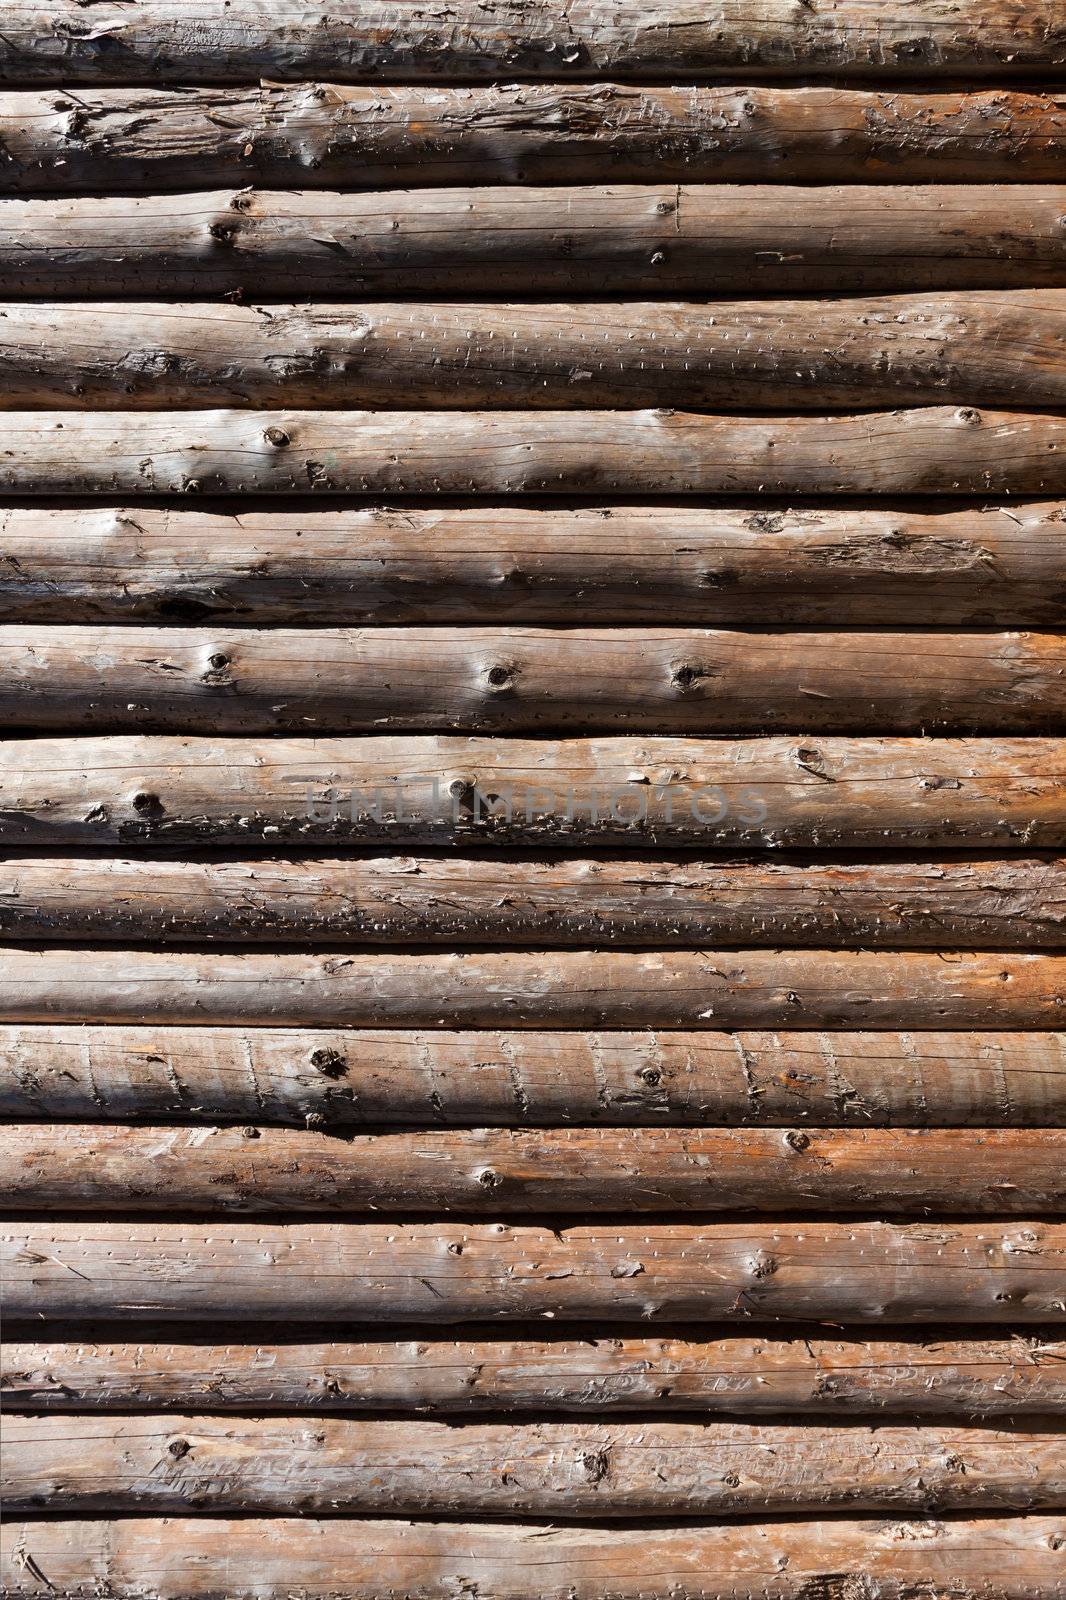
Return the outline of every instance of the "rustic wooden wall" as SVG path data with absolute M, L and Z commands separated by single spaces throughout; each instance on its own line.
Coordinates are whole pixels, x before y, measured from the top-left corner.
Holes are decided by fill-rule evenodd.
M 1066 14 L 1059 0 L 521 0 L 342 0 L 4 0 L 0 20 L 0 1184 L 6 1348 L 2 1600 L 1066 1600 Z

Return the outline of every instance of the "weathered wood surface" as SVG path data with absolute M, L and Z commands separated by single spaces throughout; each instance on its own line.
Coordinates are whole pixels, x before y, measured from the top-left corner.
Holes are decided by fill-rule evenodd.
M 993 0 L 921 0 L 920 4 L 813 3 L 798 10 L 787 0 L 768 0 L 755 15 L 741 0 L 729 0 L 710 16 L 682 0 L 575 1 L 562 14 L 547 0 L 512 6 L 460 0 L 443 16 L 398 0 L 322 8 L 291 0 L 276 0 L 267 13 L 251 0 L 234 0 L 221 12 L 206 0 L 156 0 L 147 16 L 115 0 L 101 0 L 88 18 L 77 0 L 15 0 L 6 7 L 0 51 L 0 81 L 7 83 L 240 82 L 333 75 L 341 79 L 587 78 L 613 75 L 657 79 L 696 75 L 791 78 L 823 73 L 901 81 L 924 77 L 1007 80 L 1052 74 L 1066 63 L 1066 25 L 1048 0 L 1022 0 L 1007 12 Z
M 840 951 L 830 950 L 502 952 L 445 954 L 182 953 L 156 950 L 32 950 L 9 946 L 0 949 L 0 1022 L 86 1022 L 191 1024 L 442 1029 L 486 1028 L 641 1029 L 689 1030 L 695 1028 L 985 1028 L 1053 1030 L 1062 1026 L 1066 1001 L 1066 955 Z
M 798 412 L 933 403 L 1000 405 L 1023 410 L 1066 406 L 1066 290 L 1032 290 L 811 301 L 533 305 L 516 304 L 205 305 L 164 302 L 151 304 L 0 305 L 0 382 L 7 407 L 188 409 L 199 407 L 377 407 L 577 409 L 663 406 L 705 410 Z
M 266 1128 L 181 1128 L 27 1124 L 0 1126 L 0 1196 L 7 1211 L 52 1215 L 281 1215 L 300 1212 L 322 1215 L 639 1215 L 729 1212 L 940 1217 L 1066 1215 L 1066 1131 L 1001 1129 L 675 1129 L 453 1130 L 336 1137 L 335 1132 Z
M 1066 416 L 931 405 L 916 410 L 827 416 L 735 417 L 669 411 L 368 411 L 8 412 L 2 415 L 6 447 L 0 465 L 0 489 L 26 496 L 196 494 L 496 495 L 769 494 L 831 495 L 1058 494 L 1066 491 Z
M 1058 1417 L 1066 1415 L 1066 1343 L 1031 1337 L 905 1341 L 733 1337 L 707 1341 L 603 1337 L 585 1339 L 264 1344 L 8 1343 L 0 1387 L 7 1412 L 192 1411 L 330 1415 L 351 1412 L 475 1416 L 480 1414 L 681 1412 L 744 1416 L 797 1415 L 816 1420 L 878 1416 L 935 1419 Z
M 154 1512 L 168 1514 L 196 1511 L 441 1516 L 548 1516 L 554 1519 L 792 1514 L 842 1510 L 905 1514 L 1062 1508 L 1066 1500 L 1066 1461 L 1061 1434 L 941 1426 L 868 1428 L 726 1422 L 542 1422 L 524 1425 L 316 1418 L 311 1426 L 301 1420 L 183 1416 L 7 1416 L 0 1480 L 8 1513 Z
M 387 1592 L 418 1600 L 453 1600 L 462 1580 L 485 1600 L 604 1600 L 641 1600 L 667 1591 L 681 1600 L 810 1600 L 813 1595 L 875 1587 L 879 1600 L 926 1600 L 932 1594 L 1017 1600 L 1064 1600 L 1066 1572 L 1061 1515 L 992 1518 L 800 1522 L 708 1523 L 659 1528 L 571 1527 L 388 1520 L 153 1518 L 9 1521 L 1 1536 L 0 1594 L 7 1600 L 39 1600 L 43 1592 L 64 1596 L 103 1591 L 119 1600 L 214 1600 L 221 1593 L 239 1600 L 333 1600 L 340 1591 L 350 1600 L 382 1600 L 382 1573 L 389 1575 Z
M 25 846 L 226 850 L 328 848 L 346 844 L 448 845 L 454 842 L 643 851 L 666 846 L 756 848 L 989 848 L 1062 849 L 1066 844 L 1066 740 L 1049 738 L 929 740 L 818 737 L 707 741 L 683 738 L 534 740 L 439 737 L 249 740 L 121 737 L 0 740 L 0 840 L 6 848 Z M 511 822 L 505 816 L 507 787 L 514 791 Z
M 622 296 L 884 293 L 942 289 L 1050 288 L 1066 286 L 1066 189 L 1061 185 L 825 185 L 812 187 L 660 184 L 633 186 L 601 182 L 576 188 L 486 186 L 357 193 L 236 189 L 169 195 L 0 199 L 0 280 L 9 299 L 212 299 L 238 292 L 257 300 L 423 296 L 451 297 L 516 295 L 567 298 Z
M 120 1322 L 209 1324 L 259 1325 L 439 1324 L 519 1321 L 640 1323 L 764 1321 L 941 1325 L 963 1315 L 970 1326 L 1041 1327 L 1060 1322 L 1066 1306 L 1066 1225 L 1021 1222 L 1014 1224 L 886 1223 L 638 1224 L 558 1229 L 497 1223 L 343 1224 L 104 1222 L 52 1223 L 9 1223 L 0 1242 L 0 1265 L 8 1324 Z
M 183 1122 L 296 1123 L 342 1131 L 387 1127 L 501 1127 L 765 1125 L 769 1126 L 1066 1127 L 1066 1036 L 1060 1033 L 916 1033 L 686 1032 L 602 1033 L 365 1031 L 53 1024 L 0 1026 L 0 1115 L 17 1119 L 179 1119 Z
M 983 632 L 916 634 L 900 632 L 736 632 L 663 628 L 543 630 L 490 627 L 340 630 L 279 630 L 11 625 L 0 629 L 0 724 L 11 730 L 120 732 L 130 728 L 176 733 L 363 733 L 456 731 L 536 734 L 563 731 L 739 735 L 775 732 L 875 734 L 964 733 L 1053 734 L 1066 732 L 1066 640 L 1058 633 Z
M 609 172 L 612 182 L 1049 183 L 1066 179 L 1066 116 L 1062 94 L 1053 90 L 906 92 L 811 87 L 629 86 L 619 83 L 398 87 L 262 82 L 228 88 L 114 89 L 80 85 L 75 95 L 35 90 L 0 93 L 0 126 L 6 193 L 153 192 L 225 187 L 246 182 L 273 188 L 379 189 L 491 184 L 596 184 Z
M 586 623 L 594 606 L 597 624 L 806 625 L 1065 626 L 1066 618 L 1066 506 L 1051 500 L 946 510 L 877 509 L 735 510 L 687 506 L 532 510 L 525 507 L 268 511 L 252 508 L 231 514 L 159 507 L 0 508 L 0 620 L 7 622 L 226 622 L 339 626 L 365 623 Z
M 22 941 L 82 940 L 105 944 L 198 942 L 219 945 L 285 941 L 341 946 L 428 945 L 560 948 L 589 946 L 861 946 L 887 948 L 1066 949 L 1066 860 L 1054 857 L 828 863 L 820 858 L 765 862 L 588 859 L 510 860 L 391 856 L 350 860 L 210 862 L 16 858 L 0 862 L 0 937 Z

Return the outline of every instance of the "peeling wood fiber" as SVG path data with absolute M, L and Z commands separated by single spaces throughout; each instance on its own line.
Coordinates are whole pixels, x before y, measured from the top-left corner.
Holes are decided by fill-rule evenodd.
M 1018 501 L 957 510 L 899 507 L 738 510 L 686 505 L 531 509 L 515 503 L 489 507 L 279 511 L 250 508 L 233 513 L 146 507 L 0 508 L 0 622 L 126 622 L 315 626 L 502 623 L 587 625 L 592 608 L 598 625 L 757 626 L 1064 627 L 1066 621 L 1066 507 L 1058 501 Z

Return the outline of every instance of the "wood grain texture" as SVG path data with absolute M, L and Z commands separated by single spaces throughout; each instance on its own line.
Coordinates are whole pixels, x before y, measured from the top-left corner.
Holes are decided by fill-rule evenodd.
M 229 189 L 171 195 L 0 199 L 0 271 L 9 299 L 214 299 L 237 292 L 257 300 L 426 296 L 428 283 L 435 297 L 503 296 L 568 298 L 647 296 L 779 295 L 1063 287 L 1066 283 L 1066 189 L 1061 185 L 855 185 L 806 187 L 603 183 L 571 188 L 484 186 L 363 193 Z
M 324 849 L 487 842 L 498 845 L 640 852 L 675 846 L 694 848 L 947 848 L 1052 850 L 1066 848 L 1066 741 L 1051 738 L 928 740 L 818 737 L 707 741 L 680 738 L 535 740 L 428 737 L 247 741 L 122 736 L 0 741 L 0 841 L 7 847 L 234 851 Z M 507 785 L 515 791 L 510 823 L 504 814 Z
M 1062 1033 L 944 1032 L 713 1032 L 374 1031 L 48 1024 L 0 1026 L 0 1116 L 26 1120 L 180 1119 L 183 1124 L 225 1121 L 329 1127 L 341 1132 L 378 1128 L 763 1125 L 767 1126 L 1066 1127 L 1066 1038 Z
M 522 506 L 284 511 L 243 508 L 236 514 L 156 507 L 0 508 L 0 620 L 7 622 L 133 622 L 343 626 L 367 623 L 578 624 L 623 625 L 773 625 L 995 627 L 1066 625 L 1066 508 L 1058 501 L 994 504 L 961 511 L 899 508 L 730 510 L 697 506 L 531 509 Z
M 233 945 L 285 941 L 334 946 L 425 945 L 563 948 L 589 946 L 795 946 L 1018 950 L 1066 948 L 1066 861 L 1057 857 L 827 863 L 823 859 L 684 862 L 567 858 L 507 861 L 390 855 L 356 860 L 193 862 L 16 858 L 0 862 L 0 937 L 11 941 Z
M 1062 1509 L 1066 1496 L 1066 1464 L 1059 1434 L 950 1426 L 848 1428 L 731 1422 L 547 1422 L 519 1425 L 419 1421 L 240 1419 L 197 1416 L 73 1417 L 8 1417 L 0 1481 L 8 1513 L 24 1513 L 45 1505 L 58 1514 L 214 1511 L 442 1516 L 549 1516 L 554 1520 L 815 1513 L 838 1510 L 907 1514 Z
M 1059 494 L 1066 491 L 1066 418 L 1058 415 L 932 406 L 916 410 L 827 416 L 731 417 L 659 410 L 555 412 L 369 412 L 363 411 L 9 412 L 2 415 L 5 450 L 0 461 L 0 489 L 25 496 L 198 494 L 441 495 L 838 495 Z
M 266 1344 L 8 1342 L 0 1388 L 8 1414 L 128 1411 L 318 1415 L 384 1412 L 457 1416 L 651 1412 L 746 1416 L 792 1415 L 825 1422 L 835 1418 L 1010 1419 L 1066 1416 L 1066 1343 L 1032 1337 L 851 1341 L 832 1339 L 726 1337 L 705 1341 L 606 1337 L 580 1339 Z
M 156 0 L 149 15 L 132 14 L 117 0 L 102 0 L 88 19 L 75 0 L 16 0 L 7 7 L 0 59 L 0 81 L 10 83 L 297 80 L 324 74 L 346 79 L 603 77 L 613 74 L 654 79 L 693 75 L 760 75 L 787 79 L 820 72 L 901 81 L 928 76 L 1007 80 L 1052 73 L 1066 63 L 1066 25 L 1048 0 L 1019 0 L 1007 13 L 993 0 L 921 0 L 921 4 L 817 1 L 798 10 L 786 0 L 767 0 L 755 14 L 740 0 L 729 0 L 711 15 L 684 0 L 575 1 L 562 16 L 547 0 L 535 0 L 522 6 L 459 0 L 444 19 L 402 0 L 326 8 L 279 0 L 265 13 L 251 0 L 233 0 L 222 14 L 205 0 Z
M 459 1582 L 475 1583 L 481 1600 L 528 1600 L 531 1591 L 546 1600 L 646 1600 L 649 1594 L 669 1592 L 680 1600 L 810 1600 L 813 1595 L 875 1584 L 879 1600 L 926 1600 L 930 1594 L 947 1593 L 964 1600 L 1063 1600 L 1066 1590 L 1062 1515 L 1029 1515 L 1000 1518 L 748 1523 L 636 1529 L 452 1523 L 291 1519 L 139 1518 L 33 1521 L 10 1520 L 1 1537 L 0 1593 L 7 1600 L 38 1600 L 43 1591 L 71 1597 L 103 1587 L 118 1600 L 214 1600 L 221 1592 L 237 1600 L 332 1600 L 340 1591 L 350 1600 L 383 1600 L 382 1572 L 391 1575 L 385 1594 L 416 1600 L 453 1600 Z
M 1060 1322 L 1066 1307 L 1066 1225 L 1022 1222 L 1009 1224 L 887 1223 L 610 1224 L 560 1229 L 446 1222 L 419 1224 L 89 1222 L 42 1222 L 8 1224 L 0 1243 L 0 1265 L 8 1323 L 122 1323 L 237 1324 L 267 1322 L 312 1327 L 393 1324 L 454 1324 L 472 1321 L 625 1324 L 807 1321 L 912 1325 L 964 1318 L 970 1326 L 1043 1327 Z
M 6 1211 L 44 1215 L 226 1216 L 230 1214 L 576 1216 L 729 1213 L 937 1217 L 1066 1215 L 1066 1130 L 672 1129 L 452 1130 L 337 1137 L 335 1130 L 187 1128 L 27 1124 L 0 1126 L 0 1196 Z
M 495 84 L 472 87 L 262 83 L 225 88 L 111 89 L 81 84 L 73 96 L 54 91 L 0 92 L 0 124 L 6 193 L 157 192 L 254 184 L 272 188 L 380 189 L 489 184 L 581 185 L 600 182 L 608 172 L 613 182 L 1050 183 L 1066 179 L 1066 119 L 1062 94 L 1051 90 L 876 91 L 819 87 L 630 86 L 623 84 Z
M 599 951 L 432 954 L 181 953 L 155 950 L 32 950 L 8 946 L 0 950 L 0 1022 L 47 1022 L 192 1024 L 439 1029 L 489 1028 L 596 1029 L 790 1028 L 805 1031 L 837 1028 L 1054 1030 L 1062 1026 L 1066 998 L 1066 955 L 789 950 L 630 952 Z
M 1066 733 L 1066 639 L 1057 633 L 757 632 L 678 630 L 461 628 L 334 630 L 273 630 L 9 625 L 0 628 L 0 723 L 11 730 L 121 732 L 131 728 L 174 733 L 364 733 L 457 731 L 538 734 L 565 731 L 739 735 L 777 732 L 823 734 Z
M 594 409 L 662 406 L 701 410 L 798 412 L 936 403 L 999 405 L 1023 410 L 1066 406 L 1066 289 L 806 301 L 533 305 L 519 304 L 204 305 L 164 302 L 144 304 L 0 305 L 0 380 L 6 406 L 91 410 L 100 408 L 297 407 Z

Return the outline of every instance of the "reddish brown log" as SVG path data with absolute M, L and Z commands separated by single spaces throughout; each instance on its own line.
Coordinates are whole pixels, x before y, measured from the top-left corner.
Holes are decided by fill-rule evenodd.
M 1066 947 L 1066 860 L 1054 857 L 828 863 L 822 858 L 766 862 L 565 859 L 506 861 L 390 856 L 356 860 L 193 862 L 143 862 L 120 859 L 8 859 L 0 864 L 0 935 L 7 940 L 239 944 L 296 940 L 305 945 L 463 945 L 579 947 L 598 942 L 615 946 L 851 946 L 906 949 L 1057 949 Z
M 1046 183 L 1066 178 L 1066 122 L 1061 95 L 1054 92 L 899 93 L 819 88 L 631 87 L 621 84 L 494 84 L 470 88 L 261 82 L 232 88 L 104 89 L 81 85 L 74 96 L 55 91 L 0 93 L 0 137 L 5 153 L 4 182 L 7 193 L 142 192 L 224 187 L 249 182 L 271 188 L 379 189 L 491 184 L 590 184 L 609 173 L 613 182 Z
M 0 1022 L 132 1023 L 191 1024 L 450 1029 L 477 1028 L 775 1028 L 958 1028 L 1061 1029 L 1066 1001 L 1066 955 L 803 951 L 545 952 L 321 955 L 212 952 L 208 954 L 128 950 L 28 950 L 10 946 L 0 949 Z
M 939 633 L 917 638 L 913 632 L 739 633 L 706 630 L 502 629 L 231 630 L 11 626 L 0 632 L 0 723 L 9 728 L 60 731 L 145 729 L 181 733 L 456 731 L 535 733 L 550 731 L 728 734 L 788 733 L 1054 733 L 1066 729 L 1066 639 L 1055 633 Z
M 295 1592 L 307 1600 L 381 1600 L 383 1572 L 394 1590 L 413 1600 L 454 1600 L 459 1581 L 475 1585 L 480 1600 L 603 1600 L 643 1600 L 666 1591 L 684 1600 L 799 1600 L 876 1585 L 877 1600 L 928 1600 L 931 1594 L 1013 1600 L 1064 1600 L 1066 1576 L 1061 1516 L 1028 1516 L 967 1520 L 767 1522 L 634 1529 L 413 1522 L 288 1519 L 220 1521 L 212 1518 L 10 1522 L 3 1534 L 0 1592 L 6 1600 L 40 1600 L 43 1591 L 66 1596 L 102 1590 L 117 1600 L 215 1600 L 222 1592 L 233 1600 L 290 1600 Z
M 1012 1224 L 763 1223 L 702 1225 L 628 1224 L 558 1229 L 487 1224 L 275 1224 L 259 1221 L 241 1223 L 87 1222 L 10 1224 L 0 1241 L 0 1264 L 8 1319 L 46 1332 L 46 1323 L 153 1323 L 328 1326 L 526 1321 L 628 1324 L 807 1321 L 942 1325 L 951 1319 L 976 1326 L 1045 1327 L 1066 1313 L 1066 1225 L 1020 1222 Z
M 1066 1131 L 985 1129 L 861 1130 L 677 1130 L 673 1129 L 455 1130 L 336 1138 L 334 1134 L 273 1128 L 205 1129 L 28 1124 L 0 1126 L 0 1196 L 7 1211 L 57 1215 L 191 1215 L 366 1214 L 613 1215 L 734 1212 L 898 1216 L 1066 1216 Z
M 758 11 L 732 0 L 709 15 L 678 0 L 573 0 L 563 16 L 546 0 L 533 0 L 518 10 L 494 0 L 458 0 L 444 17 L 397 0 L 325 8 L 291 0 L 277 0 L 266 12 L 251 0 L 234 0 L 221 12 L 205 0 L 156 0 L 148 14 L 131 13 L 119 0 L 100 0 L 88 19 L 76 0 L 9 0 L 0 47 L 0 81 L 12 83 L 242 82 L 333 75 L 341 79 L 594 78 L 612 74 L 655 79 L 712 75 L 802 78 L 818 72 L 896 82 L 933 76 L 1003 80 L 1052 75 L 1066 63 L 1066 25 L 1048 0 L 1020 0 L 1007 12 L 994 0 L 926 0 L 870 6 L 862 0 L 843 0 L 796 9 L 786 0 L 769 0 Z
M 1066 285 L 1065 189 L 1054 185 L 677 185 L 633 186 L 600 182 L 576 188 L 482 186 L 364 193 L 230 189 L 169 195 L 0 199 L 0 281 L 9 299 L 76 300 L 117 298 L 212 300 L 235 293 L 257 300 L 424 297 L 430 284 L 436 297 L 687 297 L 867 293 L 943 290 L 1056 288 Z
M 856 739 L 810 737 L 708 741 L 664 737 L 534 741 L 422 737 L 270 740 L 113 737 L 0 741 L 0 839 L 7 848 L 44 845 L 68 852 L 86 847 L 227 850 L 316 848 L 334 853 L 341 845 L 433 846 L 482 841 L 522 848 L 570 846 L 643 852 L 673 845 L 691 848 L 904 849 L 1066 848 L 1066 741 L 1058 739 Z
M 538 1423 L 521 1426 L 316 1418 L 311 1429 L 302 1420 L 232 1419 L 188 1415 L 133 1417 L 8 1417 L 0 1483 L 9 1515 L 46 1506 L 57 1514 L 214 1511 L 442 1516 L 549 1516 L 556 1519 L 818 1513 L 842 1509 L 902 1514 L 1059 1508 L 1066 1502 L 1066 1462 L 1059 1434 L 935 1426 L 855 1428 L 738 1423 Z
M 281 512 L 243 509 L 236 516 L 152 507 L 0 510 L 0 620 L 7 622 L 227 622 L 340 626 L 373 623 L 512 623 L 589 624 L 591 595 L 598 625 L 806 625 L 1063 626 L 1066 622 L 1066 509 L 1055 501 L 948 511 L 858 510 L 736 511 L 687 506 L 533 510 L 522 507 Z
M 0 1026 L 0 1115 L 16 1119 L 179 1119 L 184 1122 L 294 1123 L 343 1131 L 379 1128 L 751 1125 L 781 1126 L 1066 1127 L 1066 1036 L 1060 1033 L 916 1033 L 682 1032 L 604 1033 L 364 1031 L 52 1024 Z
M 208 305 L 163 303 L 44 305 L 10 303 L 0 307 L 0 384 L 6 406 L 91 410 L 108 407 L 157 410 L 223 406 L 555 410 L 660 406 L 709 411 L 799 412 L 937 403 L 1000 405 L 1022 411 L 1066 406 L 1066 290 L 1035 290 L 851 300 L 537 305 L 514 304 Z
M 735 1337 L 704 1342 L 639 1338 L 332 1343 L 275 1345 L 8 1343 L 0 1387 L 8 1413 L 140 1411 L 229 1412 L 330 1415 L 349 1412 L 456 1415 L 655 1412 L 745 1416 L 797 1415 L 822 1420 L 867 1416 L 942 1419 L 1060 1417 L 1066 1414 L 1066 1343 L 1030 1338 L 902 1341 Z

